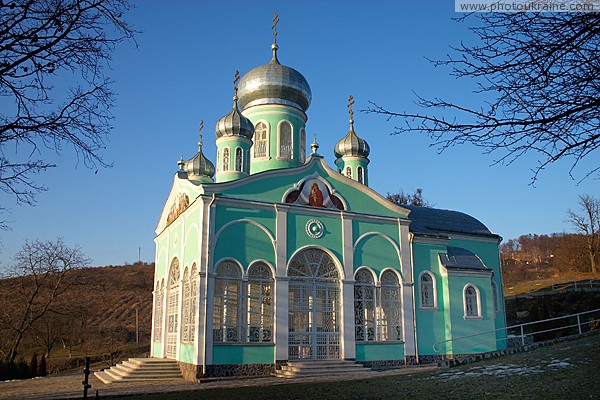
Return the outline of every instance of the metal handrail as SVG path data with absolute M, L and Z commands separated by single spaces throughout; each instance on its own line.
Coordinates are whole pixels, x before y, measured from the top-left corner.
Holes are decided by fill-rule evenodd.
M 493 341 L 480 342 L 480 344 L 493 342 L 506 341 L 510 339 L 508 336 L 508 330 L 519 328 L 522 345 L 525 345 L 525 334 L 533 336 L 533 335 L 570 328 L 578 327 L 578 334 L 583 334 L 582 326 L 589 325 L 595 322 L 600 322 L 600 318 L 596 318 L 590 321 L 581 322 L 581 316 L 594 313 L 600 313 L 600 308 L 596 309 L 564 316 L 535 321 L 482 332 L 436 342 L 433 345 L 433 349 L 435 353 L 439 353 L 442 351 L 438 349 L 438 345 L 450 342 L 455 342 L 459 340 L 485 335 L 502 331 L 506 331 L 507 335 L 503 338 L 497 338 Z M 539 331 L 524 333 L 524 327 L 526 326 L 575 317 L 577 318 L 577 324 L 568 325 Z

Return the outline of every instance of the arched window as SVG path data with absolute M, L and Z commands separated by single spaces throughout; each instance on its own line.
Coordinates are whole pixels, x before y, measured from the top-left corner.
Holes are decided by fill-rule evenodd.
M 191 269 L 191 273 L 186 267 L 184 274 L 183 283 L 183 314 L 182 335 L 181 342 L 193 342 L 195 337 L 195 327 L 197 307 L 198 275 L 196 265 L 194 262 Z
M 243 150 L 239 147 L 237 147 L 235 151 L 235 171 L 241 172 L 242 171 L 243 161 Z
M 228 149 L 227 147 L 223 149 L 223 166 L 222 170 L 224 171 L 228 171 L 229 169 L 230 156 L 229 155 L 229 147 Z
M 220 169 L 220 152 L 218 151 L 217 150 L 216 166 L 216 171 L 219 171 Z
M 392 270 L 385 270 L 381 276 L 381 301 L 379 313 L 380 319 L 380 340 L 385 341 L 397 341 L 402 340 L 402 311 L 401 292 L 398 277 Z
M 464 291 L 464 314 L 465 318 L 481 318 L 480 310 L 479 291 L 472 285 L 470 284 L 465 286 Z
M 268 157 L 268 128 L 266 124 L 262 122 L 258 122 L 255 127 L 254 140 L 253 148 L 254 146 L 254 158 Z
M 283 121 L 278 125 L 279 149 L 279 157 L 283 159 L 289 160 L 293 160 L 293 143 L 292 126 L 288 121 Z
M 346 177 L 351 178 L 352 178 L 352 170 L 350 166 L 349 166 L 347 167 L 346 168 Z
M 154 321 L 154 341 L 162 341 L 162 331 L 163 313 L 164 291 L 164 279 L 161 281 L 157 281 L 156 286 L 155 294 Z
M 363 168 L 362 166 L 358 166 L 357 169 L 357 178 L 358 182 L 365 184 L 364 183 Z
M 299 145 L 300 151 L 299 158 L 300 156 L 300 162 L 304 162 L 306 157 L 306 133 L 304 128 L 303 127 L 300 131 L 300 141 Z
M 435 281 L 433 276 L 428 272 L 423 272 L 420 277 L 420 306 L 423 308 L 435 308 L 436 306 Z
M 213 341 L 217 343 L 220 342 L 238 342 L 242 340 L 241 329 L 241 322 L 242 314 L 241 310 L 242 298 L 242 276 L 240 268 L 237 264 L 231 261 L 224 261 L 217 266 L 214 282 L 213 332 Z
M 494 311 L 496 312 L 500 311 L 500 300 L 499 296 L 498 287 L 494 281 L 492 281 L 491 284 L 492 285 L 493 299 Z
M 248 172 L 250 171 L 250 151 L 248 148 L 245 153 L 244 164 L 245 162 L 245 171 Z
M 355 327 L 355 341 L 374 341 L 376 337 L 376 305 L 375 307 L 376 300 L 374 278 L 370 271 L 366 269 L 361 269 L 356 272 L 354 290 L 354 305 Z
M 182 304 L 183 302 L 182 325 L 182 329 L 181 342 L 189 342 L 189 334 L 190 326 L 189 322 L 190 310 L 190 288 L 189 273 L 189 269 L 186 267 L 184 271 L 183 279 L 182 281 L 183 285 Z
M 248 273 L 248 342 L 271 342 L 273 339 L 273 300 L 272 302 L 273 278 L 271 270 L 265 263 L 257 263 L 251 267 Z
M 179 312 L 179 295 L 180 273 L 179 262 L 177 258 L 174 258 L 171 264 L 169 275 L 168 298 L 167 323 L 167 337 L 166 356 L 170 358 L 175 358 L 177 350 L 177 340 Z

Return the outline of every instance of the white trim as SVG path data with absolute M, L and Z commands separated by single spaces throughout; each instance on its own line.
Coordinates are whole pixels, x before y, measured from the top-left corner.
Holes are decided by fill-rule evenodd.
M 340 277 L 338 279 L 340 282 L 346 278 L 345 272 L 342 264 L 331 250 L 322 246 L 316 245 L 306 245 L 297 249 L 289 258 L 287 262 L 286 269 L 286 276 L 288 276 L 288 271 L 292 260 L 301 252 L 305 250 L 312 249 L 316 249 L 321 250 L 330 256 L 334 262 L 334 264 L 338 270 L 338 273 L 340 273 Z
M 402 271 L 402 260 L 400 248 L 394 241 L 394 240 L 385 234 L 378 232 L 367 232 L 359 237 L 355 242 L 353 248 L 353 252 L 356 253 L 357 246 L 362 240 L 370 236 L 379 236 L 387 240 L 393 246 L 396 251 L 398 266 L 399 270 L 393 270 L 398 274 L 400 283 L 403 285 L 405 280 L 403 275 L 401 271 Z M 387 269 L 391 267 L 386 267 Z
M 437 287 L 437 280 L 435 276 L 432 272 L 428 270 L 424 270 L 419 274 L 418 279 L 418 291 L 419 299 L 418 303 L 419 307 L 419 310 L 426 311 L 434 311 L 438 310 Z M 423 275 L 428 275 L 432 279 L 433 291 L 433 306 L 424 306 L 422 302 L 422 284 L 421 279 Z
M 283 119 L 278 122 L 277 127 L 277 159 L 285 161 L 294 161 L 295 150 L 294 145 L 294 125 L 288 119 Z M 281 156 L 281 127 L 284 123 L 290 126 L 290 139 L 291 153 L 289 158 Z
M 270 231 L 263 225 L 253 220 L 244 218 L 242 219 L 235 220 L 227 223 L 220 228 L 214 236 L 215 248 L 222 233 L 230 226 L 239 223 L 249 223 L 256 226 L 265 232 L 270 239 L 273 246 L 273 250 L 275 250 L 275 239 Z
M 464 286 L 462 295 L 463 301 L 463 316 L 465 320 L 478 320 L 482 319 L 482 310 L 481 295 L 479 289 L 474 283 L 468 283 Z M 466 292 L 468 288 L 472 288 L 475 290 L 476 296 L 477 315 L 467 315 L 467 303 Z
M 271 128 L 270 124 L 267 120 L 263 119 L 258 119 L 254 125 L 255 127 L 262 122 L 266 127 L 266 155 L 259 157 L 255 157 L 254 145 L 256 144 L 254 140 L 251 147 L 251 160 L 261 161 L 265 161 L 270 159 L 270 138 Z M 254 137 L 256 140 L 256 132 Z

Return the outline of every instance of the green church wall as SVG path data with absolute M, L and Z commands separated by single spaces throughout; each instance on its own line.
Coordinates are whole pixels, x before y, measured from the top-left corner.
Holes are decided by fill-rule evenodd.
M 446 325 L 445 311 L 447 302 L 444 299 L 444 288 L 446 284 L 445 279 L 440 270 L 439 253 L 446 253 L 446 247 L 441 245 L 413 243 L 415 291 L 416 311 L 416 322 L 418 338 L 419 354 L 424 355 L 436 354 L 433 349 L 434 343 L 447 339 L 447 333 L 450 327 Z M 437 309 L 424 309 L 420 307 L 420 287 L 419 280 L 420 274 L 425 271 L 430 272 L 434 277 L 436 283 L 435 287 L 436 293 L 437 305 Z
M 308 221 L 316 218 L 312 215 L 305 215 L 288 212 L 287 217 L 287 259 L 290 260 L 294 253 L 299 249 L 306 246 L 317 246 L 326 248 L 331 251 L 340 262 L 343 263 L 343 258 L 341 253 L 342 245 L 342 220 L 335 218 L 330 218 L 323 216 L 317 218 L 323 225 L 325 232 L 321 238 L 311 238 L 306 232 L 306 225 Z
M 213 348 L 213 365 L 232 364 L 266 364 L 275 362 L 274 351 L 274 345 L 215 345 Z
M 401 264 L 397 248 L 388 239 L 377 234 L 373 234 L 362 238 L 356 245 L 354 256 L 354 270 L 361 266 L 366 266 L 370 267 L 379 274 L 386 268 L 392 268 L 401 272 Z
M 400 360 L 404 359 L 404 343 L 356 343 L 356 361 L 373 361 L 396 360 Z
M 197 362 L 194 357 L 194 346 L 193 344 L 181 343 L 179 349 L 179 361 L 191 364 L 196 364 Z
M 272 240 L 260 227 L 248 222 L 239 222 L 228 226 L 221 234 L 217 240 L 214 258 L 216 262 L 224 258 L 232 258 L 240 262 L 246 271 L 250 263 L 256 260 L 265 260 L 275 267 L 275 254 Z
M 274 237 L 275 233 L 275 209 L 269 210 L 265 210 L 219 205 L 216 209 L 215 232 L 222 228 L 225 224 L 242 219 L 248 219 L 258 223 L 258 224 L 263 225 Z
M 158 341 L 154 341 L 152 347 L 152 357 L 158 358 L 162 358 L 162 348 L 163 350 L 162 342 Z

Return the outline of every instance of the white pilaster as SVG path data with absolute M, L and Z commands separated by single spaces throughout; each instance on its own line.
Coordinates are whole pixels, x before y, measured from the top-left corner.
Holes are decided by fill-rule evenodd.
M 415 319 L 415 307 L 414 280 L 414 272 L 410 240 L 409 221 L 398 219 L 400 251 L 401 252 L 402 274 L 403 278 L 402 287 L 403 299 L 402 297 L 403 311 L 404 338 L 405 344 L 405 356 L 417 356 L 416 332 Z
M 274 307 L 275 317 L 275 361 L 288 359 L 288 323 L 289 279 L 287 276 L 287 208 L 281 206 L 275 205 L 276 217 L 275 264 L 276 271 L 275 284 L 275 303 Z
M 354 323 L 354 253 L 353 232 L 352 219 L 342 212 L 342 228 L 343 262 L 344 276 L 342 282 L 342 302 L 341 306 L 342 310 L 342 321 L 340 333 L 342 337 L 341 345 L 342 359 L 356 360 L 355 334 Z

